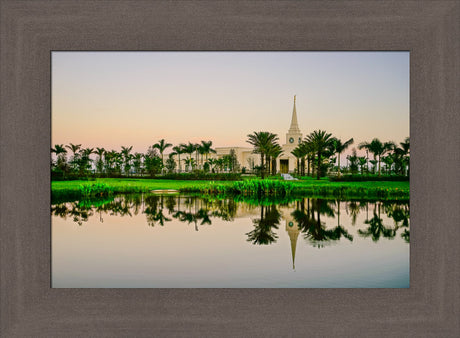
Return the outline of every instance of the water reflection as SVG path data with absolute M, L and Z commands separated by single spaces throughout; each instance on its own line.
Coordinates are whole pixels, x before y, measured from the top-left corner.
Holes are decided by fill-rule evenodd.
M 277 229 L 280 221 L 281 215 L 276 205 L 272 205 L 268 206 L 260 206 L 260 218 L 253 219 L 254 229 L 246 234 L 248 237 L 247 241 L 254 243 L 252 244 L 265 245 L 275 243 L 278 237 L 274 230 Z
M 140 213 L 145 214 L 148 227 L 163 226 L 174 219 L 194 226 L 197 232 L 201 226 L 211 226 L 214 218 L 229 222 L 233 221 L 237 217 L 247 214 L 259 216 L 252 218 L 253 230 L 246 233 L 247 241 L 257 245 L 267 245 L 276 243 L 278 237 L 277 232 L 282 218 L 287 222 L 286 230 L 292 238 L 301 233 L 303 238 L 313 246 L 321 248 L 330 243 L 344 238 L 349 241 L 353 241 L 353 236 L 341 225 L 342 209 L 355 227 L 358 215 L 365 212 L 364 229 L 358 229 L 357 234 L 364 238 L 369 238 L 376 242 L 382 238 L 393 239 L 399 232 L 404 241 L 408 243 L 410 238 L 409 221 L 410 215 L 408 202 L 394 201 L 376 201 L 372 202 L 360 201 L 348 201 L 305 198 L 293 202 L 281 204 L 275 202 L 267 205 L 266 201 L 261 205 L 239 201 L 229 198 L 219 199 L 201 196 L 173 195 L 132 195 L 120 195 L 110 199 L 95 199 L 53 204 L 51 208 L 51 214 L 65 219 L 70 218 L 81 227 L 90 217 L 97 216 L 100 222 L 104 222 L 104 215 L 127 217 L 131 217 Z M 384 224 L 382 213 L 389 219 L 393 219 L 393 224 Z
M 74 257 L 71 252 L 85 252 L 89 239 L 101 238 L 93 241 L 107 243 L 106 236 L 110 232 L 115 239 L 119 236 L 130 236 L 132 229 L 127 229 L 128 219 L 136 219 L 137 231 L 142 228 L 143 236 L 150 239 L 166 237 L 165 242 L 139 248 L 140 257 L 149 257 L 147 253 L 150 248 L 165 253 L 172 238 L 190 228 L 193 235 L 174 250 L 201 248 L 194 255 L 200 256 L 200 252 L 207 252 L 206 260 L 236 258 L 232 269 L 239 269 L 237 262 L 246 261 L 248 256 L 256 254 L 256 247 L 268 254 L 265 249 L 279 247 L 278 251 L 291 256 L 283 258 L 283 264 L 272 263 L 278 269 L 286 268 L 286 259 L 290 259 L 289 270 L 296 270 L 296 255 L 302 259 L 297 264 L 305 271 L 306 266 L 315 265 L 324 276 L 324 280 L 329 281 L 328 270 L 338 271 L 350 264 L 348 272 L 341 271 L 341 278 L 355 278 L 353 283 L 359 283 L 363 272 L 370 268 L 363 268 L 354 276 L 352 258 L 357 262 L 369 254 L 376 255 L 384 254 L 404 262 L 408 251 L 404 249 L 410 241 L 410 214 L 408 201 L 351 201 L 304 198 L 293 200 L 251 200 L 247 201 L 207 196 L 138 194 L 115 196 L 111 198 L 56 203 L 51 205 L 51 214 L 55 217 L 68 221 L 59 223 L 58 228 L 68 228 L 61 225 L 78 225 L 74 229 L 85 229 L 88 223 L 88 237 L 80 243 L 83 251 L 71 250 L 68 257 Z M 408 285 L 408 267 L 396 265 L 398 279 L 394 285 Z M 67 244 L 84 232 L 68 231 Z M 305 248 L 320 249 L 321 256 L 316 256 L 310 252 L 306 255 Z M 393 284 L 378 284 L 386 276 L 378 276 L 373 282 L 380 287 Z M 93 250 L 108 250 L 107 244 L 94 246 Z M 384 244 L 387 249 L 373 249 L 377 242 Z M 214 245 L 227 245 L 226 250 L 212 249 Z M 103 254 L 100 263 L 103 267 L 109 256 Z M 175 264 L 182 265 L 183 257 L 176 257 Z M 135 247 L 125 248 L 123 252 L 136 252 Z M 251 265 L 244 273 L 251 274 L 255 266 Z M 54 236 L 55 243 L 63 243 L 58 235 Z M 303 275 L 314 283 L 314 275 Z M 271 261 L 279 259 L 280 255 L 263 260 Z M 257 266 L 264 263 L 254 257 Z M 290 282 L 303 285 L 301 279 Z M 145 270 L 139 267 L 139 274 L 145 274 Z M 151 264 L 162 264 L 157 260 L 152 260 Z M 118 255 L 117 247 L 113 246 L 114 254 Z M 245 247 L 253 247 L 252 251 L 247 252 Z M 207 273 L 204 265 L 200 273 Z M 137 264 L 148 264 L 141 260 Z M 105 226 L 93 227 L 99 223 Z M 369 243 L 363 250 L 363 243 Z M 396 245 L 390 245 L 396 239 Z M 243 287 L 248 284 L 236 284 Z M 118 269 L 114 274 L 118 276 Z

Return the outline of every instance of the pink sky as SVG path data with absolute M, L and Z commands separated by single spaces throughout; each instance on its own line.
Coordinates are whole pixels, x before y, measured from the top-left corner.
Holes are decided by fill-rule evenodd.
M 123 146 L 133 146 L 133 152 L 145 152 L 149 146 L 163 138 L 173 144 L 211 140 L 214 146 L 248 146 L 246 135 L 255 131 L 265 130 L 277 133 L 283 143 L 290 124 L 294 94 L 297 94 L 297 109 L 299 125 L 305 136 L 313 130 L 322 129 L 345 141 L 353 136 L 356 144 L 377 137 L 382 141 L 402 142 L 409 134 L 409 52 L 52 52 L 52 144 L 81 144 L 85 147 L 101 147 L 118 150 Z

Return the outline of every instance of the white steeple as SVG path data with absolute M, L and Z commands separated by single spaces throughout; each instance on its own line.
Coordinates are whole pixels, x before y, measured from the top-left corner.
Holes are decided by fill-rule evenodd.
M 286 153 L 290 153 L 301 141 L 303 136 L 299 127 L 297 119 L 296 104 L 296 95 L 294 95 L 294 102 L 290 127 L 286 135 L 286 146 L 293 149 L 285 150 Z
M 296 95 L 294 95 L 294 103 L 293 110 L 292 114 L 291 125 L 289 129 L 288 133 L 292 134 L 296 134 L 301 132 L 300 129 L 298 125 L 296 109 Z

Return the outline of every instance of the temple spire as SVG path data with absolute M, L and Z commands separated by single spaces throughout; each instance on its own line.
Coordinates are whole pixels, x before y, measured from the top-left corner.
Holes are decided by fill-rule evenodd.
M 296 95 L 294 95 L 294 103 L 292 117 L 291 121 L 291 125 L 289 129 L 289 133 L 300 133 L 300 129 L 298 125 L 296 109 Z

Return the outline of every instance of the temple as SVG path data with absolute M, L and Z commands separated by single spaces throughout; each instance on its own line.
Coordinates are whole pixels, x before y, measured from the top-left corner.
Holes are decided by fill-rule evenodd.
M 277 173 L 292 173 L 296 171 L 297 160 L 291 152 L 302 142 L 303 136 L 298 123 L 298 120 L 296 104 L 296 95 L 294 95 L 293 108 L 292 110 L 290 127 L 285 135 L 285 139 L 284 144 L 279 144 L 281 145 L 283 152 L 276 160 Z M 218 147 L 214 148 L 216 153 L 208 157 L 215 158 L 220 158 L 226 155 L 229 155 L 231 150 L 233 149 L 240 167 L 241 168 L 245 167 L 249 173 L 254 167 L 260 165 L 260 155 L 253 152 L 253 147 L 235 147 L 229 146 L 227 147 Z M 183 162 L 180 167 L 180 171 L 185 171 Z M 253 130 L 257 130 L 257 128 L 252 128 Z M 177 156 L 175 156 L 176 161 L 177 163 Z M 284 142 L 280 140 L 280 143 Z

